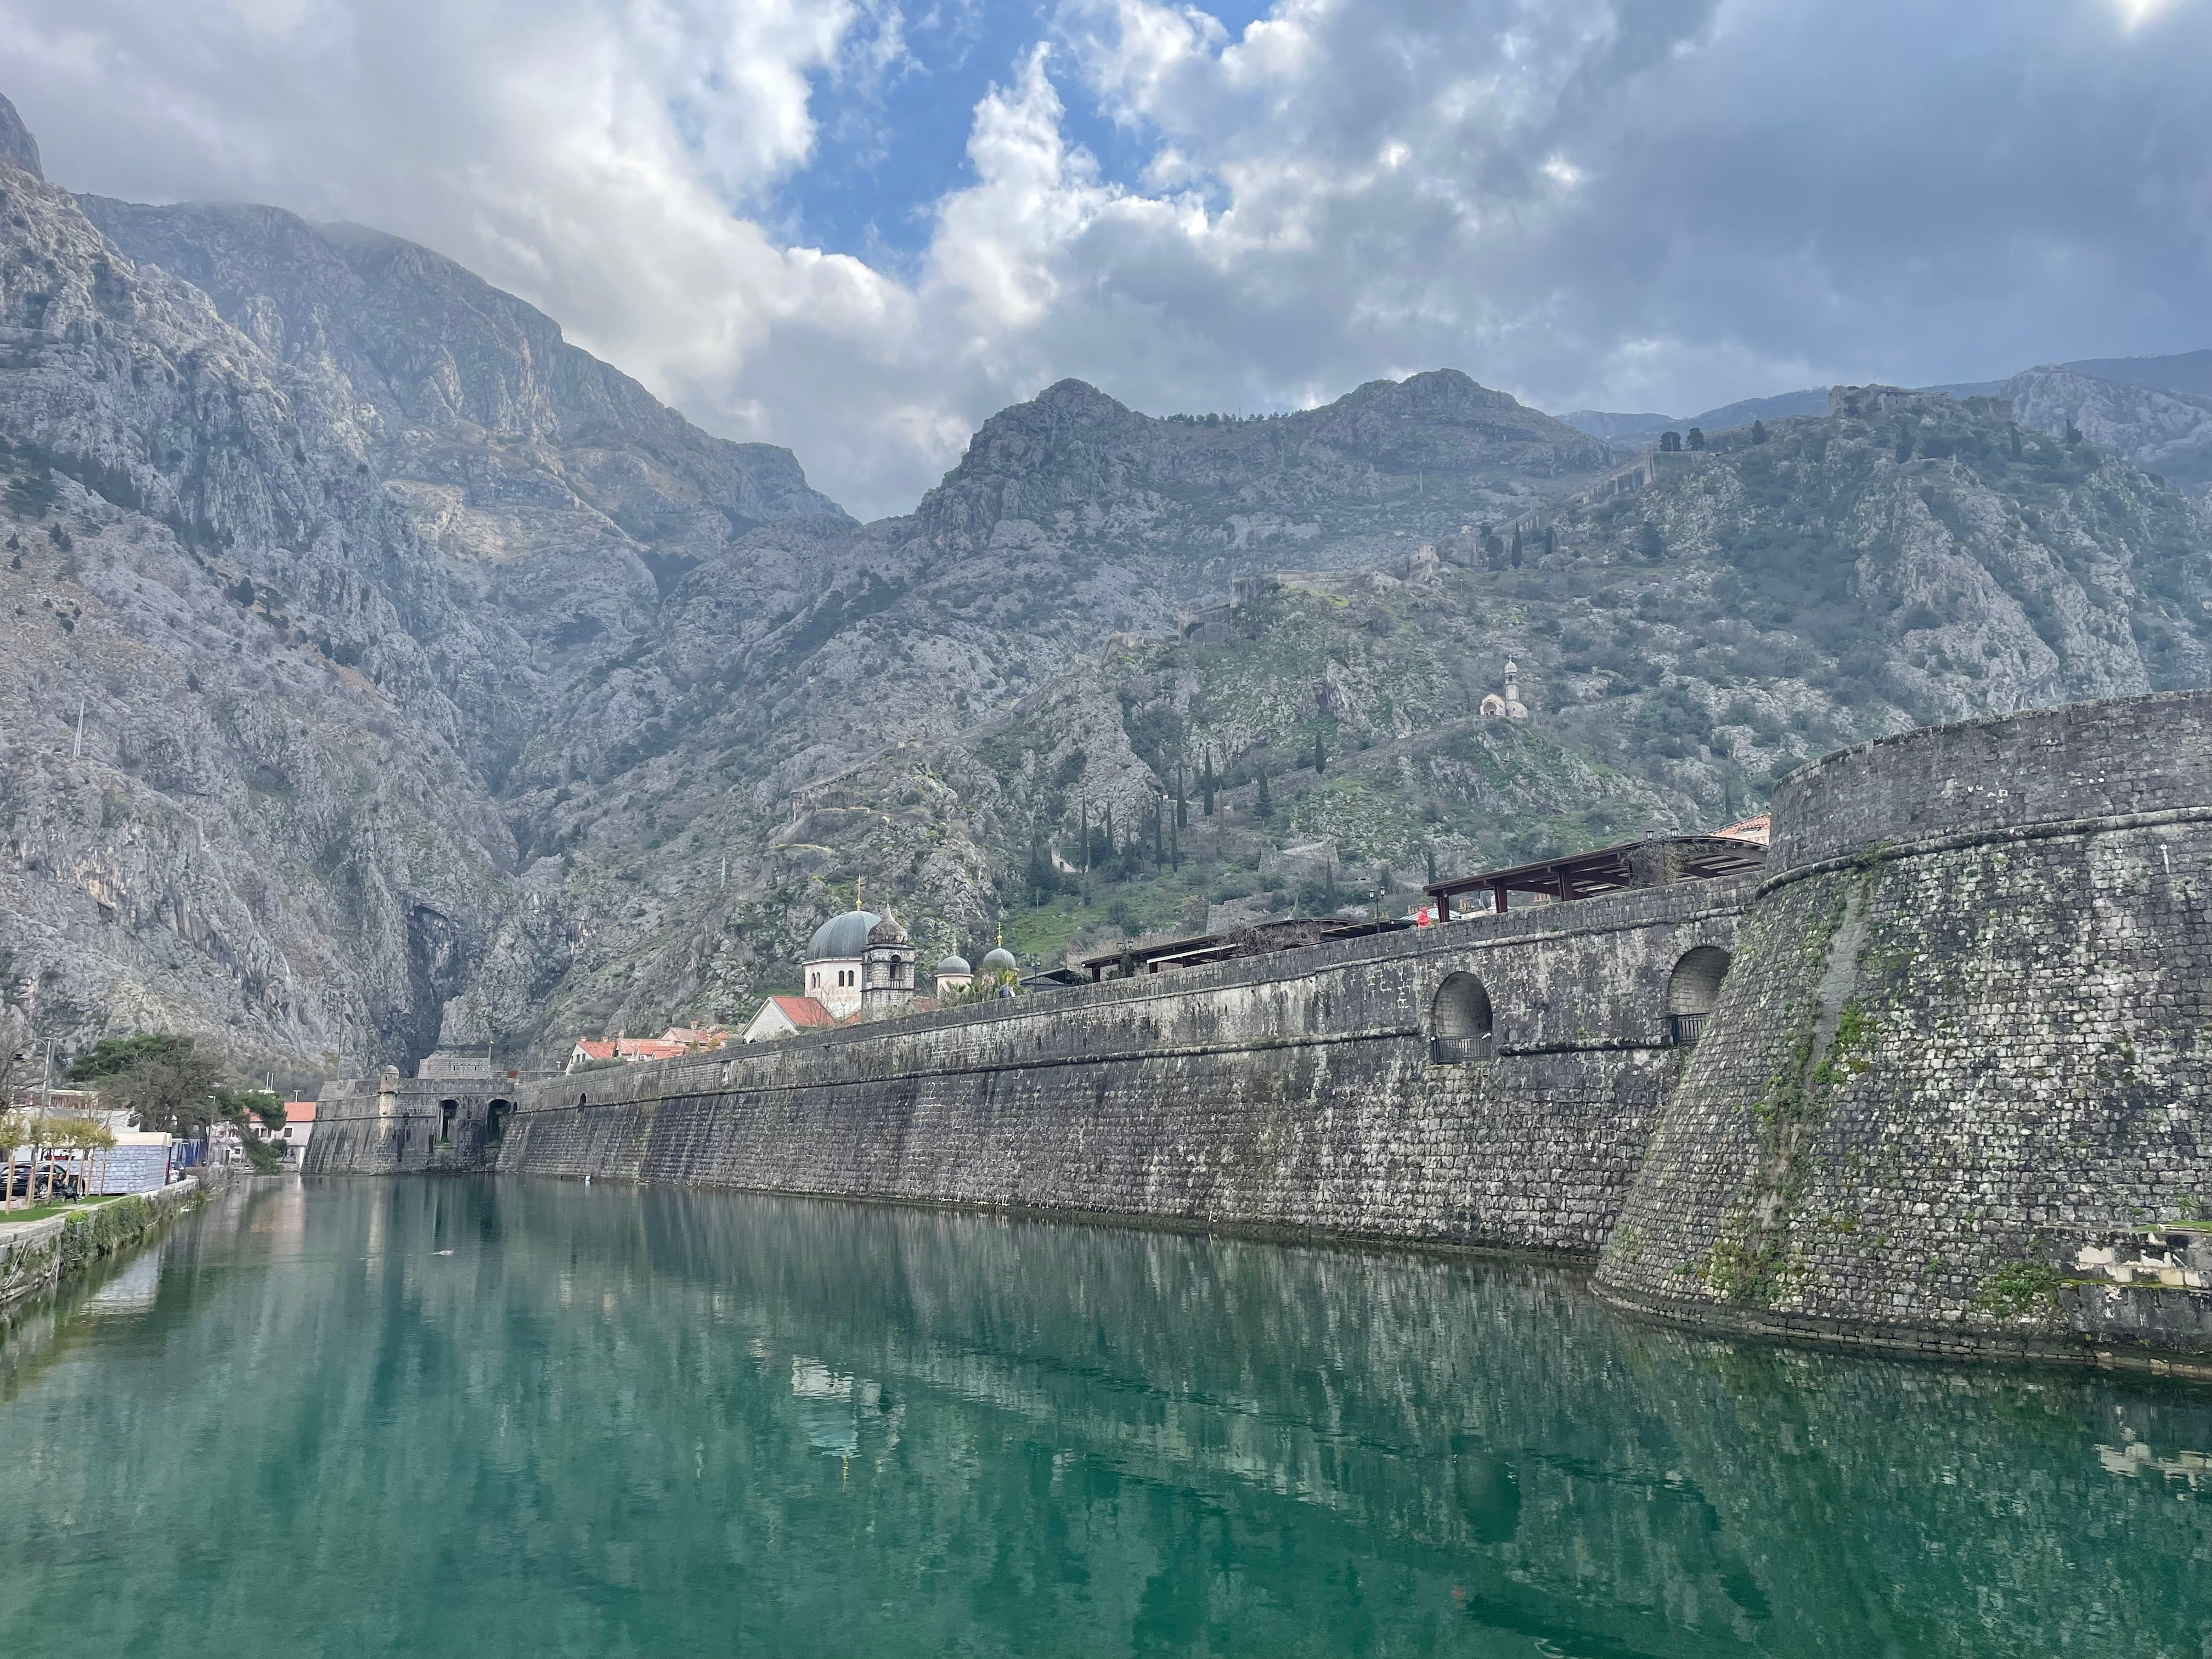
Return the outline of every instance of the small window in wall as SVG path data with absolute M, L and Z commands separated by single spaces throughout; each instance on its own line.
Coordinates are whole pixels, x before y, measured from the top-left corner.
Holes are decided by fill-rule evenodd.
M 1461 971 L 1448 975 L 1437 991 L 1431 1009 L 1431 1062 L 1446 1065 L 1489 1060 L 1492 1057 L 1493 1014 L 1486 990 L 1476 975 Z
M 1669 1044 L 1686 1045 L 1698 1042 L 1731 962 L 1729 952 L 1714 945 L 1693 947 L 1679 960 L 1669 976 L 1667 995 L 1666 1036 Z

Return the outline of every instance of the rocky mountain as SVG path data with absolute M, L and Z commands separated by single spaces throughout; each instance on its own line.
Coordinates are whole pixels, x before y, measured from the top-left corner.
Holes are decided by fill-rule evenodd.
M 2075 360 L 2059 366 L 2074 373 L 2124 385 L 2199 396 L 2212 396 L 2212 349 L 2162 356 Z
M 1709 433 L 1750 424 L 1826 412 L 1826 390 L 1808 389 L 1771 397 L 1739 400 L 1688 416 L 1676 417 L 1650 414 L 1622 414 L 1586 410 L 1571 412 L 1561 418 L 1578 429 L 1605 440 L 1616 449 L 1633 450 L 1657 441 L 1667 429 L 1684 433 L 1694 427 Z
M 2162 475 L 2190 491 L 2212 500 L 2212 350 L 2165 356 L 2096 359 L 2029 369 L 2008 380 L 1922 388 L 1958 398 L 1992 395 L 2010 399 L 2022 424 L 2063 437 L 2070 422 L 2095 441 L 2124 452 L 2146 470 Z M 1735 403 L 1685 418 L 1577 410 L 1563 419 L 1623 451 L 1656 442 L 1665 429 L 1686 432 L 1693 425 L 1708 433 L 1823 411 L 1827 392 L 1809 390 Z
M 1368 384 L 1322 408 L 1264 419 L 1145 416 L 1074 380 L 994 416 L 914 514 L 860 526 L 811 489 L 788 453 L 702 434 L 527 307 L 421 247 L 265 209 L 75 199 L 37 175 L 35 145 L 0 104 L 0 991 L 69 1042 L 138 1028 L 218 1036 L 247 1060 L 349 1066 L 483 1043 L 516 1055 L 591 1030 L 744 1015 L 763 990 L 790 988 L 812 926 L 860 895 L 896 912 L 929 951 L 1007 939 L 1040 963 L 1139 933 L 1390 901 L 1437 871 L 1720 821 L 1755 809 L 1777 775 L 1827 746 L 1928 720 L 2205 680 L 2212 538 L 2190 499 L 2192 394 L 2140 406 L 2069 370 L 2021 376 L 2015 404 L 1862 388 L 1629 471 L 1607 443 L 1448 370 Z M 1513 661 L 1527 720 L 1483 719 Z
M 1182 607 L 1285 562 L 1322 569 L 1353 568 L 1554 500 L 1612 459 L 1603 446 L 1453 371 L 1368 385 L 1319 410 L 1252 422 L 1146 417 L 1073 380 L 993 417 L 914 514 L 853 530 L 798 520 L 755 532 L 686 576 L 664 603 L 660 639 L 558 705 L 515 769 L 508 799 L 526 846 L 559 852 L 564 900 L 597 919 L 551 1006 L 556 1024 L 647 1025 L 663 1007 L 708 994 L 726 1008 L 789 981 L 805 933 L 864 874 L 902 903 L 925 941 L 975 941 L 1000 905 L 1009 831 L 959 740 L 1069 672 L 1084 678 L 1103 638 L 1173 635 Z M 455 1041 L 502 1035 L 519 1008 L 456 1009 Z
M 2187 490 L 2212 501 L 2212 396 L 2132 386 L 2067 368 L 2039 368 L 2019 374 L 2002 385 L 1997 394 L 2010 400 L 2021 423 L 2062 436 L 2071 426 L 2091 441 L 2121 451 L 2143 470 L 2163 476 Z
M 1860 387 L 1835 393 L 1833 412 L 1719 435 L 1707 452 L 1674 455 L 1640 493 L 1593 489 L 1492 526 L 1362 568 L 1279 573 L 1182 636 L 1127 637 L 1070 661 L 1015 704 L 951 732 L 906 726 L 904 741 L 742 821 L 731 807 L 696 848 L 702 818 L 683 813 L 633 922 L 602 933 L 597 966 L 563 985 L 569 1016 L 708 1002 L 729 1008 L 790 980 L 802 927 L 866 884 L 907 919 L 927 950 L 988 944 L 996 926 L 1033 962 L 1113 948 L 1122 937 L 1386 901 L 1395 908 L 1433 871 L 1455 872 L 1660 831 L 1709 828 L 1758 808 L 1775 779 L 1810 757 L 1875 734 L 2023 707 L 2203 683 L 2211 667 L 2212 533 L 2192 503 L 2113 451 L 2024 427 L 2004 404 Z M 1483 719 L 1480 699 L 1502 687 L 1512 662 L 1528 720 Z M 711 849 L 750 840 L 764 851 L 720 887 Z
M 486 942 L 528 909 L 495 787 L 563 659 L 617 655 L 654 618 L 663 583 L 764 518 L 842 514 L 808 490 L 787 453 L 709 439 L 562 341 L 550 321 L 430 255 L 385 239 L 324 234 L 265 210 L 94 208 L 143 252 L 197 264 L 244 326 L 234 326 L 208 290 L 126 252 L 35 169 L 36 149 L 6 106 L 0 143 L 0 459 L 9 531 L 0 583 L 0 988 L 72 1042 L 103 1030 L 167 1026 L 221 1034 L 249 1058 L 408 1056 L 435 1042 L 444 1002 L 477 976 Z M 605 639 L 561 639 L 579 590 L 606 619 Z

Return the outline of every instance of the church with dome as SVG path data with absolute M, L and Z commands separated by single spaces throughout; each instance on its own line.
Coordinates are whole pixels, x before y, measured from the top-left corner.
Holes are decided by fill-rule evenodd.
M 858 908 L 835 916 L 817 928 L 809 941 L 802 963 L 803 994 L 769 996 L 743 1036 L 749 1042 L 881 1017 L 912 1006 L 919 994 L 916 950 L 902 927 L 891 916 Z M 979 975 L 957 952 L 936 963 L 933 990 L 939 994 L 969 990 Z M 981 976 L 1010 981 L 1018 972 L 1014 957 L 1000 945 L 984 956 Z
M 890 916 L 857 908 L 834 917 L 816 931 L 807 947 L 802 969 L 805 995 L 821 1004 L 835 1020 L 878 1016 L 912 1001 L 916 994 L 916 951 L 903 927 Z

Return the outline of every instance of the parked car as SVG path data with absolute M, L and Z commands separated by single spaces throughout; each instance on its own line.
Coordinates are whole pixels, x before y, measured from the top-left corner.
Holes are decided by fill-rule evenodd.
M 20 1198 L 31 1196 L 34 1192 L 40 1199 L 74 1200 L 83 1196 L 83 1182 L 73 1170 L 49 1160 L 37 1166 L 34 1182 L 33 1167 L 27 1163 L 18 1162 L 13 1165 L 12 1196 Z

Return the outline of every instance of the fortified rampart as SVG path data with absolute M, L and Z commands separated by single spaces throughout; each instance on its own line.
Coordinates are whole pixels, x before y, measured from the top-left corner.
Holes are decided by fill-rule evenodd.
M 1704 881 L 981 1006 L 974 1009 L 756 1044 L 729 1056 L 588 1073 L 518 1090 L 514 1114 L 481 1159 L 502 1171 L 682 1182 L 877 1199 L 1029 1207 L 1367 1237 L 1595 1252 L 1634 1176 L 1652 1120 L 1686 1052 L 1668 1041 L 1668 981 L 1686 954 L 1731 944 L 1745 884 Z M 307 1158 L 310 1170 L 389 1170 L 466 1164 L 485 1136 L 485 1117 L 463 1098 L 445 1146 L 437 1141 L 439 1087 L 393 1079 L 391 1093 L 327 1093 Z M 1492 1008 L 1486 1060 L 1437 1065 L 1431 1049 L 1437 987 L 1455 971 L 1479 978 Z M 1474 1053 L 1484 1038 L 1472 1030 L 1446 1038 Z
M 1601 1265 L 1599 1288 L 1618 1300 L 1695 1322 L 1922 1349 L 2078 1356 L 2083 1340 L 2212 1353 L 2212 1230 L 2197 1225 L 2212 1203 L 2212 695 L 2191 693 L 2051 710 L 1910 734 L 1842 752 L 1791 775 L 1777 789 L 1769 866 L 1695 1058 L 1672 1097 Z
M 738 1053 L 455 1095 L 456 1084 L 391 1079 L 326 1091 L 307 1162 L 312 1171 L 471 1168 L 1115 1216 L 1398 1241 L 1598 1253 L 1600 1291 L 1620 1303 L 1694 1323 L 1942 1352 L 2212 1359 L 2212 1248 L 2193 1223 L 2212 1204 L 2206 975 L 2212 955 L 2212 693 L 2060 708 L 1911 734 L 1843 752 L 1790 776 L 1776 793 L 1771 862 L 1760 875 L 1660 886 L 756 1046 Z

